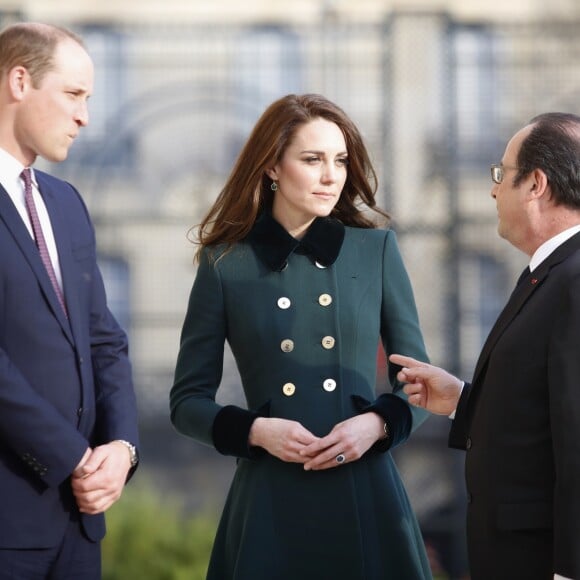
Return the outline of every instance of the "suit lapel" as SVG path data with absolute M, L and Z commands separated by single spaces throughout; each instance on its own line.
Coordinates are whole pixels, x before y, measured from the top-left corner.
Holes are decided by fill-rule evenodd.
M 0 185 L 0 217 L 4 222 L 34 273 L 49 305 L 62 327 L 68 339 L 73 342 L 69 323 L 59 303 L 50 279 L 34 242 L 7 192 Z M 54 210 L 54 201 L 49 206 L 47 199 L 43 196 L 49 212 L 52 226 L 56 236 L 57 230 L 53 216 Z M 57 245 L 59 253 L 59 260 L 61 250 L 57 238 Z
M 531 295 L 540 288 L 554 266 L 564 260 L 573 253 L 580 250 L 580 232 L 561 245 L 541 263 L 535 271 L 531 273 L 515 288 L 506 305 L 496 321 L 484 345 L 477 363 L 473 378 L 473 384 L 477 385 L 486 366 L 490 355 L 495 345 L 503 333 L 518 313 L 523 307 Z
M 58 308 L 58 317 L 70 340 L 74 342 L 71 332 L 71 325 L 76 319 L 76 314 L 78 310 L 78 303 L 72 277 L 73 273 L 73 259 L 68 229 L 58 201 L 56 192 L 47 183 L 40 172 L 35 172 L 38 186 L 48 212 L 58 253 L 64 295 L 69 317 L 68 321 L 55 297 L 54 302 Z
M 518 286 L 514 290 L 503 310 L 496 321 L 488 336 L 480 354 L 475 370 L 473 378 L 473 384 L 476 384 L 481 373 L 485 367 L 488 359 L 496 343 L 509 325 L 521 309 L 531 294 L 538 288 L 545 277 L 545 275 L 541 278 L 530 274 L 528 279 L 533 279 L 533 283 L 529 280 L 525 280 Z

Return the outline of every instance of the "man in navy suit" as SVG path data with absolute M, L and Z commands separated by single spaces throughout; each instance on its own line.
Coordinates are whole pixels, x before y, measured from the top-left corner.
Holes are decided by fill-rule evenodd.
M 454 415 L 449 441 L 451 447 L 466 450 L 466 480 L 468 496 L 467 523 L 469 561 L 473 580 L 523 580 L 580 579 L 580 117 L 571 114 L 548 113 L 535 117 L 509 141 L 501 163 L 492 166 L 492 196 L 497 206 L 499 235 L 529 256 L 529 269 L 522 276 L 484 344 L 471 383 L 466 384 L 443 370 L 397 354 L 389 359 L 403 368 L 398 379 L 409 383 L 405 388 L 410 402 L 440 414 Z
M 9 26 L 0 35 L 0 579 L 100 579 L 100 542 L 105 532 L 103 513 L 120 497 L 125 483 L 137 465 L 137 415 L 126 336 L 108 309 L 102 279 L 97 266 L 94 231 L 84 203 L 74 186 L 41 172 L 29 169 L 39 155 L 52 163 L 64 160 L 80 128 L 88 124 L 87 101 L 93 89 L 93 66 L 80 38 L 66 30 L 34 22 Z

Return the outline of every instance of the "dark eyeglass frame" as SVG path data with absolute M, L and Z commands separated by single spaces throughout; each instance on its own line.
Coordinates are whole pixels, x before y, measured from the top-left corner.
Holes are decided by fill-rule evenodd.
M 492 164 L 490 168 L 492 181 L 497 184 L 501 184 L 505 176 L 505 170 L 510 169 L 520 169 L 515 166 L 505 166 L 502 164 Z

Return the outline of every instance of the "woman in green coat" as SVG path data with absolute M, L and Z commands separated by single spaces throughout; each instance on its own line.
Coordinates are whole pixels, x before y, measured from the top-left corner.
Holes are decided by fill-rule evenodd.
M 389 450 L 407 439 L 425 417 L 424 411 L 410 406 L 395 379 L 396 369 L 389 369 L 393 392 L 375 396 L 377 346 L 381 340 L 387 353 L 399 352 L 427 362 L 411 286 L 392 230 L 377 229 L 368 212 L 389 217 L 375 206 L 376 177 L 358 129 L 340 108 L 319 95 L 287 95 L 272 104 L 257 122 L 222 192 L 199 228 L 199 266 L 185 319 L 170 402 L 172 422 L 180 432 L 237 458 L 237 468 L 219 525 L 208 572 L 208 580 L 422 580 L 431 577 L 420 531 Z M 222 377 L 224 344 L 227 340 L 235 357 L 248 407 L 216 404 L 215 396 Z

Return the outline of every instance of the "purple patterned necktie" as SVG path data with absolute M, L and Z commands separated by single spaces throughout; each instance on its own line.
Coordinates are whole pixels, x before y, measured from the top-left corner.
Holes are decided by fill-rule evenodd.
M 57 280 L 53 265 L 51 261 L 45 239 L 42 230 L 41 225 L 33 198 L 32 187 L 31 173 L 29 168 L 25 168 L 21 173 L 21 177 L 24 182 L 25 200 L 26 208 L 31 222 L 35 240 L 37 246 L 43 263 L 45 267 L 60 304 L 66 316 L 68 316 L 63 294 Z

